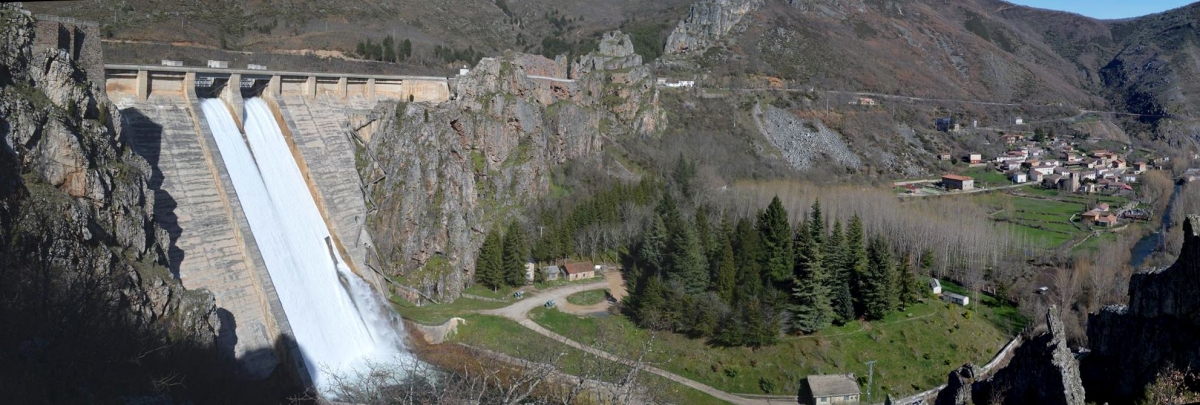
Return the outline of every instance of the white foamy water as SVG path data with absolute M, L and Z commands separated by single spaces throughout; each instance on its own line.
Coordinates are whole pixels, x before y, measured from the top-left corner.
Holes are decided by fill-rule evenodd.
M 400 324 L 385 303 L 367 284 L 350 270 L 338 253 L 326 244 L 329 233 L 300 170 L 269 107 L 262 99 L 245 99 L 245 140 L 223 101 L 216 99 L 202 100 L 203 110 L 269 273 L 314 383 L 319 390 L 327 392 L 333 374 L 348 377 L 366 370 L 368 362 L 382 364 L 400 361 L 405 354 L 399 332 Z

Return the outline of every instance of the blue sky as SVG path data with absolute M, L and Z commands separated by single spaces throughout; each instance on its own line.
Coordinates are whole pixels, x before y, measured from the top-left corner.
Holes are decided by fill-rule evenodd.
M 1134 17 L 1155 13 L 1183 6 L 1192 3 L 1192 0 L 1006 0 L 1013 3 L 1041 8 L 1073 12 L 1094 18 L 1107 19 L 1114 19 Z

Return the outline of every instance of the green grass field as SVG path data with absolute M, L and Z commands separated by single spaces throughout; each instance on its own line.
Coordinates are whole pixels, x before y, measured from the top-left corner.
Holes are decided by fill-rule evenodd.
M 586 371 L 591 375 L 602 369 L 600 379 L 611 382 L 619 380 L 628 371 L 628 367 L 603 360 L 533 332 L 508 319 L 492 316 L 472 314 L 461 316 L 468 322 L 458 327 L 458 332 L 450 341 L 474 347 L 490 350 L 521 358 L 537 361 L 546 361 L 555 360 L 554 364 L 564 373 L 578 375 Z M 674 401 L 678 404 L 728 404 L 701 392 L 675 383 L 658 376 L 643 372 L 641 381 L 664 398 Z
M 974 178 L 976 187 L 994 187 L 1014 184 L 1005 174 L 992 169 L 984 167 L 978 167 L 965 170 L 962 175 L 968 176 Z
M 493 290 L 482 285 L 476 284 L 464 290 L 464 293 L 471 294 L 487 298 L 507 300 L 513 300 L 513 293 L 517 289 L 512 287 L 506 286 Z
M 731 348 L 709 346 L 702 340 L 665 332 L 652 332 L 638 328 L 622 316 L 579 317 L 552 309 L 538 308 L 531 312 L 531 317 L 540 324 L 560 334 L 626 357 L 637 357 L 650 344 L 647 359 L 670 371 L 729 392 L 752 394 L 794 395 L 798 391 L 804 377 L 810 374 L 842 373 L 851 372 L 865 379 L 867 371 L 866 361 L 875 360 L 875 392 L 903 396 L 942 384 L 949 370 L 966 362 L 986 363 L 1008 340 L 1007 328 L 999 326 L 1021 320 L 1012 307 L 972 309 L 970 316 L 967 309 L 931 299 L 879 321 L 847 324 L 839 327 L 832 327 L 811 336 L 791 336 L 774 346 L 755 349 L 741 347 Z
M 574 294 L 567 297 L 567 301 L 574 305 L 587 306 L 598 304 L 606 299 L 606 290 L 591 290 L 589 291 L 585 291 Z
M 1033 186 L 1020 189 L 1021 196 L 1010 193 L 994 193 L 977 195 L 972 197 L 995 213 L 993 219 L 1012 224 L 1015 231 L 1048 248 L 1056 248 L 1071 240 L 1084 237 L 1088 231 L 1086 227 L 1076 222 L 1070 222 L 1073 215 L 1080 214 L 1102 202 L 1110 204 L 1114 209 L 1128 203 L 1128 198 L 1099 195 L 1079 195 Z M 1082 245 L 1090 249 L 1095 249 L 1107 242 L 1115 240 L 1115 235 L 1099 238 L 1095 241 L 1089 240 Z
M 404 319 L 421 324 L 432 325 L 439 325 L 456 316 L 462 316 L 472 311 L 499 308 L 508 305 L 508 303 L 488 302 L 466 298 L 460 298 L 449 304 L 433 304 L 422 306 L 417 306 L 399 296 L 393 295 L 391 299 L 394 308 Z

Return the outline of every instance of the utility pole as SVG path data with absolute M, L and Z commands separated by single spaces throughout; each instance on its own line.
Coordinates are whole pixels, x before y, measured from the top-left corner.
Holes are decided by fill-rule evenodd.
M 872 360 L 866 362 L 869 368 L 869 375 L 867 391 L 867 403 L 870 404 L 871 402 L 871 388 L 873 384 L 873 367 L 877 360 Z

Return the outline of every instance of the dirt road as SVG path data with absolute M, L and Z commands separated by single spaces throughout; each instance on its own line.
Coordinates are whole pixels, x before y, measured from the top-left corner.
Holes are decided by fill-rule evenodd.
M 566 297 L 579 292 L 607 288 L 615 295 L 625 296 L 624 283 L 612 287 L 612 282 L 620 282 L 619 273 L 615 279 L 608 275 L 605 280 L 592 283 L 570 285 L 534 293 L 526 298 L 505 307 L 491 310 L 479 311 L 480 314 L 500 316 L 516 321 L 523 326 L 537 333 L 601 358 L 630 366 L 637 366 L 635 362 L 575 341 L 544 328 L 528 318 L 528 312 L 538 306 L 544 305 L 547 301 L 554 300 L 557 305 L 566 304 Z M 776 405 L 797 403 L 796 397 L 771 397 L 759 396 L 749 398 L 731 394 L 653 366 L 641 364 L 641 369 L 697 390 L 730 403 L 742 405 Z M 609 305 L 605 302 L 597 305 Z

